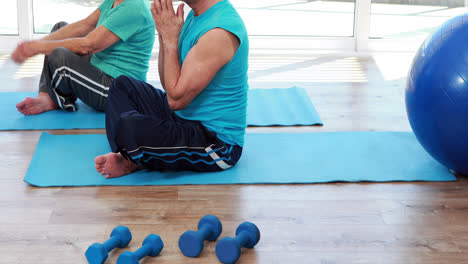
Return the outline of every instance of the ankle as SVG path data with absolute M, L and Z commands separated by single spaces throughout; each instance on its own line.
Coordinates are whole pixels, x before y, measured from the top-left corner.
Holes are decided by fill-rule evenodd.
M 49 97 L 50 98 L 49 94 L 46 92 L 39 92 L 37 97 L 42 97 L 40 98 L 45 97 Z
M 130 160 L 126 160 L 126 159 L 124 160 L 128 163 L 127 164 L 126 166 L 128 171 L 132 171 L 133 172 L 138 170 L 142 167 L 141 166 L 137 164 Z
M 42 100 L 43 100 L 43 102 L 47 103 L 48 106 L 52 108 L 58 108 L 58 105 L 54 103 L 52 99 L 51 99 L 49 94 L 45 92 L 39 92 L 38 97 L 39 98 Z

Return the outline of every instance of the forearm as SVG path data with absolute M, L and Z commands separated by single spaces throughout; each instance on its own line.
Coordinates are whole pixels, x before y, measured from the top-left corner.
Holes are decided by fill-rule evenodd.
M 164 73 L 164 50 L 162 37 L 159 34 L 159 44 L 158 63 L 158 68 L 160 80 L 162 86 L 165 91 Z
M 52 33 L 41 39 L 45 41 L 62 40 L 73 38 L 84 37 L 94 29 L 89 25 L 87 25 L 83 20 L 68 25 Z
M 163 65 L 164 69 L 163 73 L 164 83 L 164 87 L 166 91 L 171 108 L 179 109 L 179 106 L 175 106 L 172 104 L 178 104 L 178 101 L 183 97 L 183 93 L 177 90 L 177 85 L 180 75 L 181 71 L 181 67 L 179 63 L 178 49 L 177 42 L 171 41 L 173 42 L 165 42 L 164 44 L 163 51 L 164 61 Z
M 72 39 L 58 40 L 41 40 L 36 42 L 35 49 L 35 54 L 43 54 L 48 55 L 55 49 L 59 47 L 63 47 L 79 55 L 86 55 L 91 54 L 96 52 L 89 42 L 86 38 L 70 38 Z

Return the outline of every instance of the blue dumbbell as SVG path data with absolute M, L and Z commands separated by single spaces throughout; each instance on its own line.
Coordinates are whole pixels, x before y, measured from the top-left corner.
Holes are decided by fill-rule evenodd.
M 117 264 L 137 264 L 143 258 L 147 256 L 155 257 L 160 253 L 164 246 L 163 242 L 159 236 L 154 234 L 150 234 L 150 235 L 146 237 L 142 244 L 141 248 L 134 252 L 127 251 L 121 254 L 117 260 Z
M 102 264 L 106 260 L 108 256 L 108 252 L 109 252 L 117 247 L 122 248 L 127 247 L 132 238 L 131 232 L 127 227 L 123 226 L 118 226 L 111 231 L 110 239 L 103 243 L 104 244 L 96 243 L 92 244 L 86 251 L 85 255 L 87 259 L 90 264 Z
M 236 230 L 236 238 L 226 237 L 219 241 L 216 246 L 216 254 L 218 258 L 222 263 L 227 264 L 231 264 L 236 262 L 240 256 L 242 247 L 252 248 L 259 242 L 260 238 L 260 232 L 256 225 L 252 223 L 248 222 L 242 222 Z
M 220 221 L 216 216 L 210 215 L 206 215 L 199 221 L 198 226 L 198 231 L 189 230 L 183 233 L 179 239 L 179 247 L 183 254 L 188 257 L 195 257 L 199 256 L 204 247 L 204 240 L 214 241 L 218 238 L 222 231 L 222 225 Z

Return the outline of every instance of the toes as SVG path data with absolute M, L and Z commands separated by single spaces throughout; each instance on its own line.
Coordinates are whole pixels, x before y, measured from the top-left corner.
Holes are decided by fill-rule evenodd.
M 106 157 L 103 155 L 96 157 L 94 161 L 95 161 L 97 167 L 98 165 L 101 166 L 106 162 Z
M 20 109 L 24 108 L 26 104 L 26 100 L 30 98 L 31 97 L 27 97 L 26 99 L 20 102 L 15 106 L 19 109 Z

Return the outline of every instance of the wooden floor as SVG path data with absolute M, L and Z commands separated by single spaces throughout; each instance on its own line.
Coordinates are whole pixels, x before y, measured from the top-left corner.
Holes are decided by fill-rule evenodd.
M 91 243 L 106 241 L 113 227 L 119 224 L 130 226 L 134 237 L 129 249 L 135 251 L 148 233 L 160 234 L 166 246 L 159 257 L 147 259 L 144 263 L 218 263 L 214 253 L 215 243 L 208 243 L 199 259 L 184 258 L 177 247 L 178 236 L 186 230 L 195 228 L 199 218 L 206 214 L 213 214 L 220 217 L 224 226 L 223 236 L 232 235 L 240 222 L 248 220 L 257 224 L 262 232 L 261 241 L 254 250 L 245 250 L 238 263 L 425 263 L 468 263 L 468 180 L 460 177 L 457 182 L 435 183 L 421 183 L 270 185 L 108 187 L 70 188 L 36 188 L 22 182 L 41 132 L 29 131 L 25 132 L 0 132 L 0 263 L 86 263 L 84 252 Z M 406 74 L 412 54 L 380 54 L 370 57 L 338 56 L 252 56 L 250 78 L 251 88 L 287 87 L 294 85 L 305 87 L 325 123 L 325 127 L 249 128 L 249 132 L 360 131 L 376 130 L 409 131 L 404 104 L 404 90 Z M 19 68 L 8 62 L 6 56 L 0 56 L 0 91 L 36 91 L 42 58 L 34 58 Z M 102 129 L 81 131 L 51 131 L 55 133 L 104 133 Z M 107 263 L 113 263 L 123 250 L 117 250 L 111 253 Z M 154 60 L 149 81 L 157 85 Z M 315 166 L 312 159 L 309 166 Z

